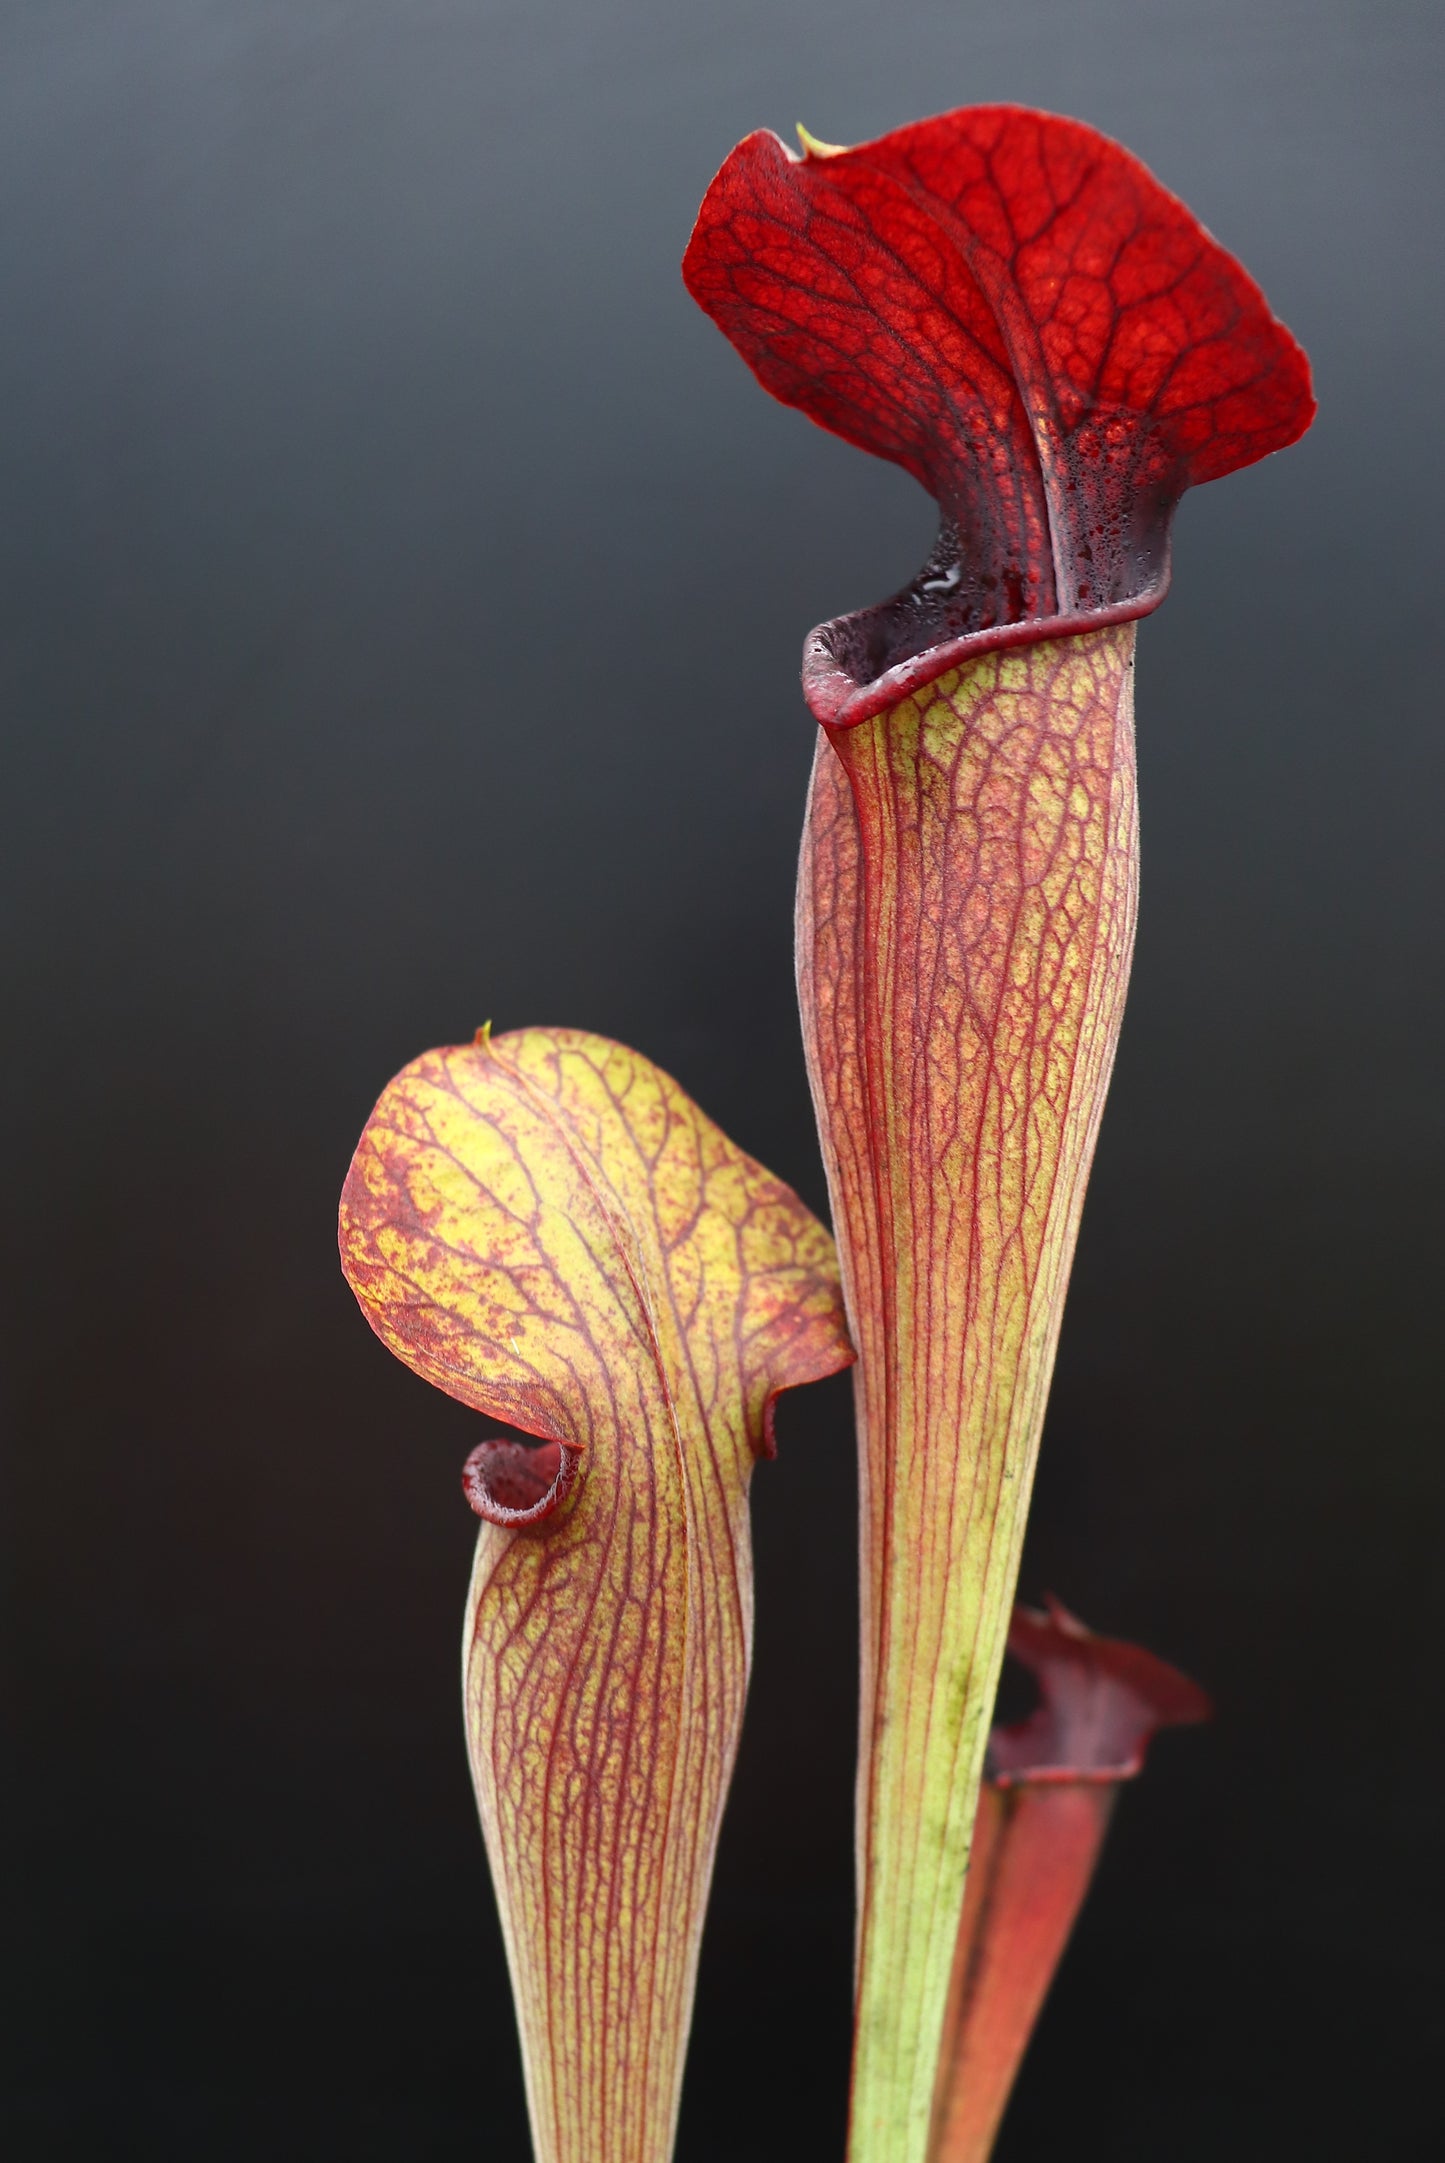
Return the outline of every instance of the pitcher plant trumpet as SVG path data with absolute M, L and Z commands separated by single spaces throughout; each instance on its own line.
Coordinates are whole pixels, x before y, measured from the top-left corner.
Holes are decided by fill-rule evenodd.
M 688 287 L 771 393 L 855 445 L 903 465 L 938 502 L 939 540 L 920 574 L 888 601 L 822 625 L 804 646 L 804 694 L 820 726 L 800 865 L 796 954 L 804 1036 L 854 1341 L 861 1476 L 862 1666 L 851 2163 L 924 2163 L 978 1791 L 1071 1259 L 1123 1009 L 1134 935 L 1138 866 L 1132 696 L 1135 623 L 1165 596 L 1171 515 L 1182 492 L 1292 443 L 1314 415 L 1306 358 L 1244 271 L 1136 159 L 1085 124 L 999 105 L 950 112 L 852 149 L 755 133 L 734 149 L 707 192 L 683 265 Z
M 950 1989 L 928 2163 L 987 2163 L 1031 2034 L 1089 1888 L 1121 1784 L 1141 1773 L 1150 1739 L 1161 1728 L 1195 1723 L 1211 1716 L 1208 1697 L 1180 1671 L 1140 1647 L 1094 1634 L 1051 1597 L 1043 1612 L 1016 1606 L 1008 1637 L 1008 1652 L 1032 1675 L 1040 1701 L 1029 1718 L 991 1731 Z
M 390 1082 L 366 1125 L 344 1187 L 339 1228 L 343 1267 L 371 1327 L 399 1358 L 450 1395 L 523 1434 L 482 1439 L 466 1461 L 464 1490 L 481 1519 L 464 1632 L 464 1694 L 469 1755 L 511 1970 L 537 2163 L 665 2163 L 672 2149 L 701 1932 L 723 1803 L 735 1758 L 751 1651 L 752 1580 L 747 1491 L 756 1457 L 771 1453 L 776 1395 L 849 1364 L 831 1237 L 788 1188 L 735 1146 L 663 1072 L 625 1046 L 575 1030 L 529 1029 L 424 1054 Z

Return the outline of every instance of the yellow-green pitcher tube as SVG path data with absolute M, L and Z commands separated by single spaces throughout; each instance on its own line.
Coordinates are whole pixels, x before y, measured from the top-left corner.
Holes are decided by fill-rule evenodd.
M 923 2163 L 980 1776 L 1016 1581 L 1023 1531 L 1083 1198 L 1120 1029 L 1135 928 L 1138 852 L 1132 697 L 1134 626 L 1125 623 L 975 657 L 860 723 L 820 735 L 801 860 L 797 926 L 799 988 L 811 1084 L 823 1142 L 857 1371 L 861 1506 L 862 1665 L 857 1819 L 859 1900 L 850 2163 Z

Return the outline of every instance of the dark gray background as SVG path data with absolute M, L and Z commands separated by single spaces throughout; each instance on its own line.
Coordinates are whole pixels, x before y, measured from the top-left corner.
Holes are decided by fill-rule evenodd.
M 386 1359 L 334 1266 L 334 1199 L 360 1123 L 394 1068 L 481 1022 L 570 1021 L 637 1042 L 814 1203 L 822 1200 L 791 999 L 788 913 L 811 730 L 795 686 L 803 632 L 909 575 L 932 537 L 917 488 L 770 403 L 683 292 L 677 264 L 701 190 L 734 139 L 760 123 L 850 141 L 957 102 L 1010 97 L 1075 113 L 1124 138 L 1239 253 L 1315 358 L 1322 417 L 1301 448 L 1185 501 L 1172 599 L 1142 630 L 1139 676 L 1145 879 L 1136 981 L 1074 1282 L 1024 1579 L 1196 1673 L 1218 1697 L 1213 1729 L 1167 1740 L 1132 1793 L 1026 2074 L 1001 2153 L 1200 2163 L 1433 2156 L 1440 2052 L 1441 1215 L 1440 10 L 1395 0 L 867 0 L 578 0 L 482 5 L 11 0 L 0 12 L 5 902 L 6 1693 L 13 1736 L 6 2152 L 28 2158 L 520 2160 L 527 2152 L 509 2004 L 461 1750 L 455 1666 L 472 1526 L 456 1488 L 470 1420 Z M 793 1402 L 757 1487 L 758 1671 L 707 1946 L 680 2156 L 773 2163 L 840 2155 L 848 2028 L 854 1508 L 846 1386 Z

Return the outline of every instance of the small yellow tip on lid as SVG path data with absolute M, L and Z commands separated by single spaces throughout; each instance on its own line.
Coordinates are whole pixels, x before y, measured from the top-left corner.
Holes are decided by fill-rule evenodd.
M 843 154 L 849 146 L 825 142 L 813 136 L 801 123 L 796 123 L 796 131 L 805 156 L 815 158 L 826 158 Z

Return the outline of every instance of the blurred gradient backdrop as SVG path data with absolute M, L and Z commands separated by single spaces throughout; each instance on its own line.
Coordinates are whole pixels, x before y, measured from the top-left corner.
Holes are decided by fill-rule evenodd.
M 1218 1699 L 1212 1729 L 1164 1739 L 1132 1793 L 1021 2084 L 1000 2161 L 1403 2163 L 1440 2152 L 1441 1638 L 1442 802 L 1440 9 L 1421 0 L 710 0 L 9 0 L 0 10 L 0 528 L 6 823 L 4 1378 L 8 1934 L 4 2150 L 18 2162 L 523 2163 L 528 2144 L 506 1979 L 463 1758 L 456 1667 L 472 1526 L 457 1486 L 472 1420 L 391 1362 L 360 1320 L 334 1261 L 334 1205 L 351 1148 L 379 1087 L 423 1047 L 537 1020 L 598 1028 L 641 1046 L 817 1207 L 824 1200 L 791 995 L 790 905 L 811 730 L 796 684 L 808 626 L 900 584 L 932 541 L 932 508 L 914 485 L 769 402 L 682 289 L 677 266 L 697 202 L 730 144 L 758 124 L 854 141 L 950 104 L 1010 98 L 1078 114 L 1129 143 L 1236 250 L 1314 357 L 1322 413 L 1302 447 L 1185 501 L 1172 598 L 1140 634 L 1144 883 L 1138 966 L 1064 1333 L 1023 1582 L 1184 1664 Z M 718 1872 L 679 2147 L 681 2163 L 840 2158 L 848 2051 L 855 1630 L 853 1453 L 846 1382 L 785 1403 L 780 1456 L 755 1482 L 760 1605 L 754 1692 Z

